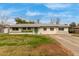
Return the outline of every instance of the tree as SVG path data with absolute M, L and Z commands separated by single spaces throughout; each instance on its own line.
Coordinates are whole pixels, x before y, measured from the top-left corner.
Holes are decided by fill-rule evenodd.
M 31 21 L 27 21 L 20 18 L 15 18 L 16 24 L 32 24 L 35 23 Z
M 38 18 L 37 21 L 38 25 L 40 22 L 40 20 Z
M 8 24 L 8 22 L 7 22 L 9 18 L 8 16 L 4 15 L 1 16 L 0 14 L 0 24 L 5 25 L 3 24 Z
M 9 25 L 9 23 L 7 22 L 10 17 L 8 17 L 8 16 L 4 14 L 0 14 L 0 32 L 2 32 L 3 34 L 5 25 Z M 9 29 L 8 30 L 9 32 Z
M 53 23 L 53 21 L 51 17 L 50 22 L 52 25 Z
M 73 21 L 70 25 L 70 27 L 76 27 L 76 23 L 74 22 Z
M 70 25 L 69 32 L 70 33 L 75 33 L 74 27 L 76 27 L 76 23 L 74 22 L 70 23 L 72 24 L 68 24 Z
M 79 26 L 79 24 L 76 25 Z
M 26 21 L 19 18 L 15 18 L 15 20 L 17 24 L 22 23 L 26 23 Z
M 56 18 L 56 24 L 60 24 L 60 19 L 58 18 Z

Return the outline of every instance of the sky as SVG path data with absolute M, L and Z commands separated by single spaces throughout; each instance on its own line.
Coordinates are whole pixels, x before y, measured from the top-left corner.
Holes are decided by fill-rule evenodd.
M 70 24 L 68 23 L 74 22 L 79 23 L 79 4 L 75 3 L 0 3 L 0 20 L 4 20 L 5 18 L 6 22 L 13 23 L 15 22 L 15 18 L 18 17 L 19 17 L 26 20 L 32 21 L 36 21 L 38 19 L 41 21 L 39 22 L 46 23 L 50 23 L 51 18 L 54 22 L 56 18 L 59 18 L 61 23 L 66 24 Z

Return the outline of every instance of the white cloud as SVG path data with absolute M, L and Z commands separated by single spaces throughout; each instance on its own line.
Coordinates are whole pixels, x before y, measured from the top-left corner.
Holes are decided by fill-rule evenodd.
M 33 16 L 42 15 L 42 13 L 38 12 L 34 12 L 28 11 L 26 14 L 26 16 Z
M 11 16 L 11 14 L 14 14 L 12 13 L 17 12 L 22 10 L 24 9 L 16 9 L 10 8 L 8 9 L 0 9 L 0 16 Z
M 63 3 L 65 4 L 60 3 L 62 4 L 58 4 L 52 3 L 54 4 L 44 4 L 44 6 L 49 7 L 47 8 L 54 9 L 65 8 L 71 6 L 71 4 L 67 4 Z
M 14 18 L 9 18 L 9 20 L 7 20 L 6 24 L 15 24 L 16 23 Z
M 45 23 L 48 22 L 46 23 L 50 22 L 51 19 L 55 20 L 57 17 L 63 20 L 64 17 L 65 20 L 69 18 L 69 19 L 74 17 L 76 16 L 74 16 L 69 12 L 65 11 L 67 12 L 56 13 L 50 12 L 47 13 L 35 12 L 28 11 L 26 14 L 28 17 L 28 19 L 30 15 L 30 17 L 33 16 L 42 15 L 41 19 L 40 17 L 41 22 Z
M 60 18 L 61 22 L 61 23 L 67 23 L 69 21 L 70 22 L 72 18 L 72 21 L 76 21 L 78 18 L 78 16 L 75 16 L 73 15 L 69 12 L 56 13 L 52 13 L 48 12 L 47 14 L 43 15 L 44 16 L 40 19 L 45 23 L 48 22 L 46 23 L 50 22 L 51 18 L 54 22 L 56 18 Z M 61 21 L 66 21 L 64 22 Z
M 19 11 L 18 9 L 14 9 L 10 8 L 11 9 L 8 9 L 4 10 L 6 9 L 1 9 L 0 12 L 0 23 L 2 21 L 6 23 L 11 23 L 9 22 L 13 23 L 12 19 L 14 19 L 12 17 L 14 16 L 11 16 L 13 13 Z
M 47 15 L 47 16 L 54 17 L 72 17 L 74 16 L 70 13 L 72 12 L 67 12 L 55 13 L 50 13 L 50 11 Z

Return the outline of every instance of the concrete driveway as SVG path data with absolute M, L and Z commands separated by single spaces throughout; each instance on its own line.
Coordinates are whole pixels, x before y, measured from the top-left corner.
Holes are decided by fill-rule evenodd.
M 75 56 L 79 56 L 79 37 L 75 37 L 70 35 L 48 35 L 53 38 L 53 37 L 66 48 L 72 51 L 72 52 Z

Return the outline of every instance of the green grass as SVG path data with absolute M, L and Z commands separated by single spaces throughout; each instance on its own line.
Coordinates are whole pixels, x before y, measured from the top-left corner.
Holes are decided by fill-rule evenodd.
M 67 52 L 70 52 L 65 50 L 66 49 L 61 48 L 60 43 L 59 45 L 57 41 L 54 40 L 56 39 L 53 39 L 47 36 L 41 35 L 27 35 L 23 34 L 25 35 L 21 34 L 23 35 L 17 34 L 18 35 L 10 34 L 0 34 L 0 56 L 45 56 L 49 55 L 47 56 L 58 55 L 69 55 Z M 69 54 L 71 55 L 73 54 Z
M 22 30 L 22 32 L 33 32 L 33 30 Z
M 17 46 L 26 45 L 31 47 L 35 47 L 39 45 L 43 44 L 56 43 L 56 42 L 54 39 L 50 40 L 52 39 L 43 35 L 42 36 L 40 35 L 25 35 L 21 34 L 23 35 L 16 34 L 18 35 L 10 34 L 1 34 L 0 37 L 0 46 Z

